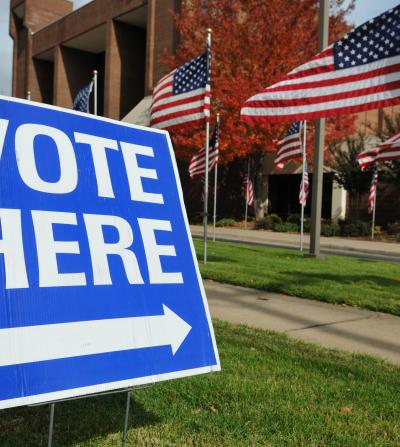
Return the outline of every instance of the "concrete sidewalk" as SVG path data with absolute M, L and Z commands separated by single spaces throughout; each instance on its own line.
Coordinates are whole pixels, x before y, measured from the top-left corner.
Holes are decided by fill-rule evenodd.
M 331 237 L 321 237 L 321 251 L 325 253 L 364 257 L 396 261 L 400 262 L 400 244 L 347 238 Z M 271 231 L 257 230 L 247 230 L 235 228 L 216 228 L 216 239 L 234 242 L 240 242 L 288 248 L 298 248 L 300 240 L 299 234 L 280 233 Z M 193 225 L 190 228 L 193 236 L 199 237 L 203 237 L 203 226 Z M 304 248 L 308 251 L 309 243 L 309 234 L 305 234 L 304 241 Z M 212 238 L 212 227 L 209 226 L 208 233 Z
M 343 349 L 347 351 L 370 354 L 400 364 L 400 318 L 386 314 L 303 299 L 265 292 L 209 281 L 204 282 L 212 317 L 234 323 L 283 332 L 294 338 L 314 342 L 326 347 Z

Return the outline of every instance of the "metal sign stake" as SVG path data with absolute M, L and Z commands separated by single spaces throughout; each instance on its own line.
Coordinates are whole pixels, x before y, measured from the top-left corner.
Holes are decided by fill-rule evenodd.
M 126 447 L 126 442 L 128 426 L 129 418 L 130 407 L 131 393 L 129 389 L 127 392 L 126 408 L 125 413 L 125 417 L 123 433 L 122 442 L 122 447 Z
M 131 395 L 132 389 L 125 389 L 121 390 L 115 390 L 108 392 L 95 393 L 95 394 L 74 397 L 72 398 L 61 399 L 57 402 L 67 402 L 81 399 L 91 397 L 96 397 L 126 392 L 127 394 L 126 406 L 124 424 L 123 434 L 122 441 L 122 447 L 126 447 L 126 442 L 130 410 L 130 405 Z M 55 402 L 49 402 L 50 408 L 49 435 L 48 433 L 48 447 L 52 447 L 53 436 L 54 430 L 55 406 Z M 30 406 L 34 407 L 41 404 L 33 404 Z
M 54 428 L 54 419 L 55 407 L 55 403 L 51 403 L 50 406 L 50 415 L 49 430 L 48 443 L 48 447 L 52 447 L 53 434 Z

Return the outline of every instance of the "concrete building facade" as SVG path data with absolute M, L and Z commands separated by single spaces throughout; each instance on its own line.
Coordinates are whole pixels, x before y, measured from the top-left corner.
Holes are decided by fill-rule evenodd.
M 30 91 L 31 100 L 71 108 L 75 96 L 84 85 L 90 82 L 94 70 L 98 70 L 98 111 L 100 115 L 120 120 L 147 95 L 163 74 L 164 67 L 159 62 L 164 50 L 174 51 L 178 42 L 178 35 L 174 28 L 172 12 L 179 9 L 180 0 L 95 0 L 74 11 L 72 1 L 66 0 L 11 0 L 10 34 L 14 41 L 12 94 L 16 97 L 25 98 Z

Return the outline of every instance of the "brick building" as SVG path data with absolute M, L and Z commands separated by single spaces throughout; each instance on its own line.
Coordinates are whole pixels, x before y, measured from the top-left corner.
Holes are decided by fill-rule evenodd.
M 11 0 L 10 34 L 14 41 L 12 96 L 25 98 L 29 90 L 32 100 L 71 108 L 75 95 L 92 78 L 93 70 L 98 70 L 98 114 L 108 117 L 146 125 L 148 101 L 141 100 L 151 94 L 152 88 L 164 73 L 164 68 L 159 62 L 165 48 L 171 52 L 177 47 L 178 37 L 170 11 L 178 11 L 181 0 L 94 0 L 73 12 L 73 0 Z M 295 163 L 289 163 L 279 175 L 273 168 L 274 153 L 265 157 L 263 181 L 268 191 L 267 205 L 270 211 L 285 216 L 299 211 L 298 196 L 301 168 Z M 347 193 L 333 182 L 328 168 L 324 175 L 323 218 L 344 218 L 348 209 Z M 399 198 L 396 188 L 379 185 L 378 193 L 383 200 L 378 200 L 377 222 L 386 223 L 399 219 Z M 383 119 L 380 111 L 369 111 L 359 115 L 359 129 L 365 128 L 367 122 L 379 123 Z M 189 191 L 191 187 L 185 168 L 181 180 L 187 180 L 184 190 Z M 192 200 L 187 200 L 189 211 L 193 208 Z M 309 215 L 311 203 L 309 199 L 306 211 Z M 232 208 L 227 200 L 228 209 Z
M 98 70 L 98 110 L 100 115 L 120 120 L 147 95 L 161 76 L 163 67 L 158 63 L 164 48 L 173 51 L 177 44 L 178 35 L 174 29 L 173 21 L 170 12 L 178 8 L 180 0 L 95 0 L 74 11 L 72 0 L 11 0 L 10 27 L 10 34 L 14 41 L 12 96 L 25 98 L 29 90 L 32 100 L 71 108 L 75 96 L 81 87 L 88 83 L 92 77 L 93 70 Z

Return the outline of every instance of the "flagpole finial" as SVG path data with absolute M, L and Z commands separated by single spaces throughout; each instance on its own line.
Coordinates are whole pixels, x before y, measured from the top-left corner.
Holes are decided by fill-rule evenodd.
M 207 28 L 207 33 L 212 33 L 212 29 L 211 28 Z
M 93 70 L 93 75 L 97 76 L 98 72 L 97 70 Z

